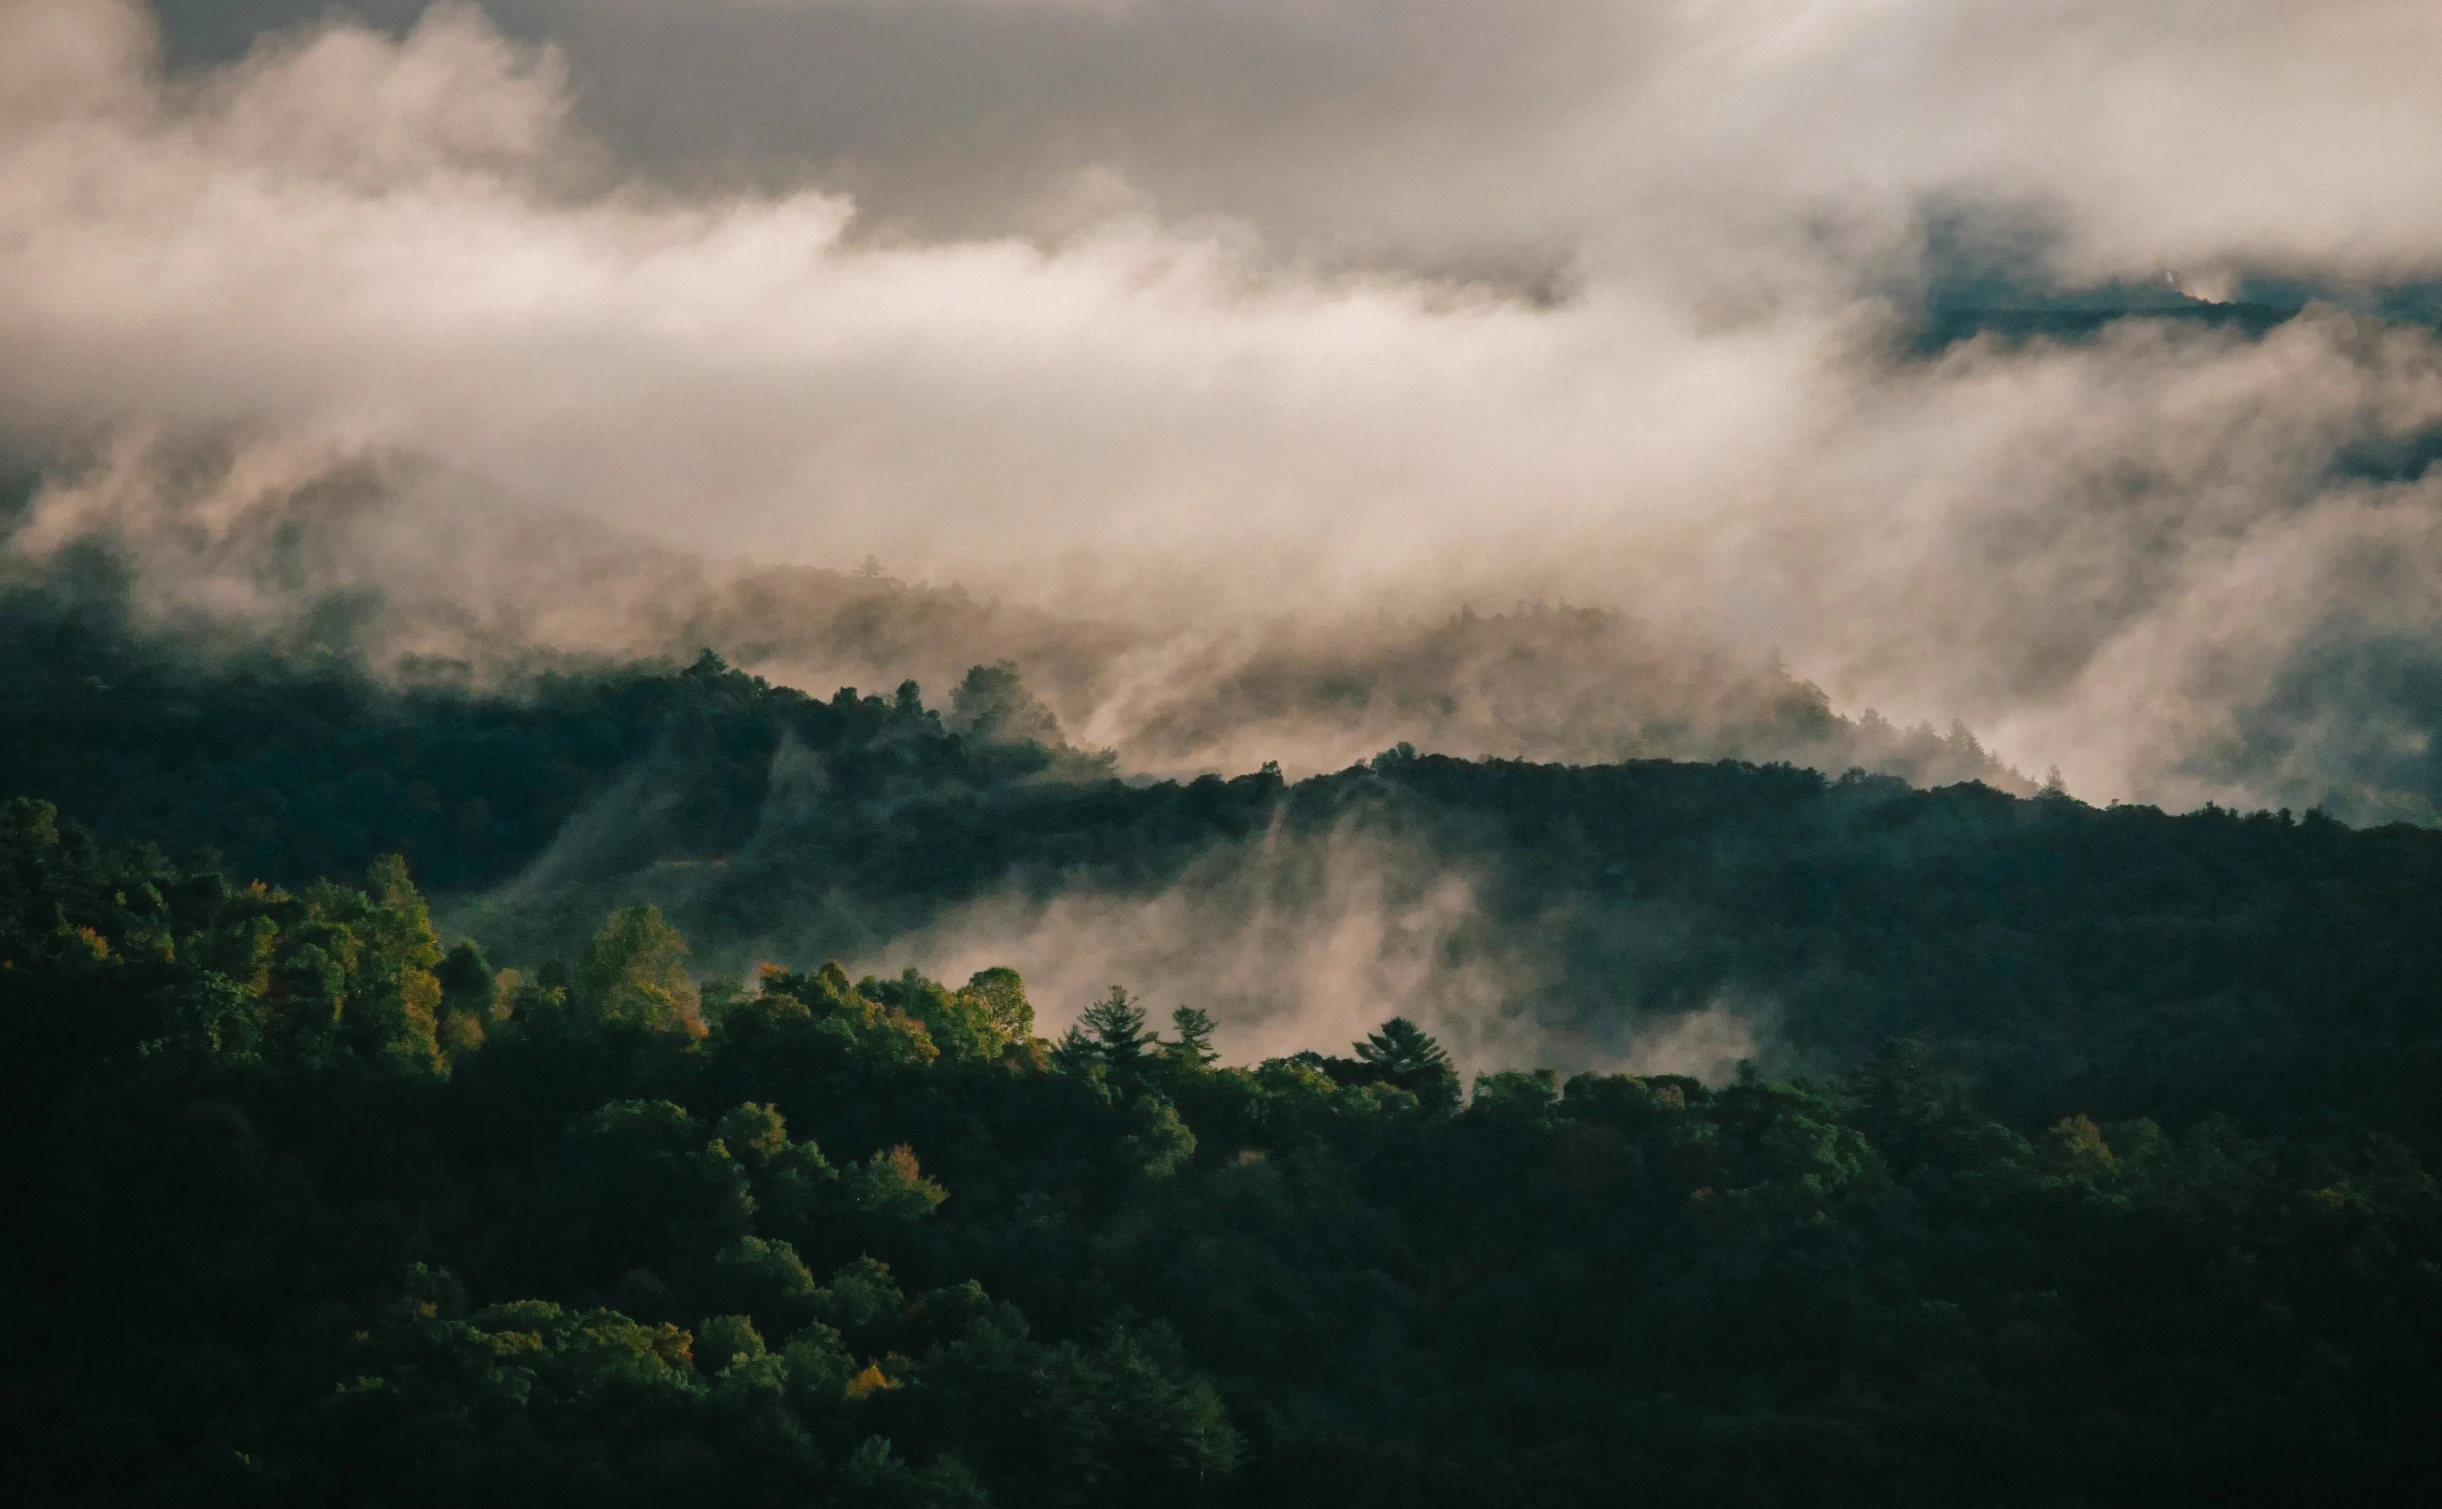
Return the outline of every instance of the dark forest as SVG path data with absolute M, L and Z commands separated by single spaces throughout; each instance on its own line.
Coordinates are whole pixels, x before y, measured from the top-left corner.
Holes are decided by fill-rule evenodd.
M 1740 763 L 1564 767 L 1390 752 L 1336 775 L 1149 782 L 1039 739 L 1014 675 L 982 666 L 937 707 L 917 687 L 816 699 L 721 665 L 571 667 L 511 693 L 377 683 L 342 662 L 184 653 L 89 605 L 27 592 L 9 599 L 0 740 L 0 1072 L 6 1073 L 4 1494 L 26 1504 L 1605 1504 L 1650 1497 L 1744 1504 L 2415 1502 L 2441 1471 L 2442 1205 L 2432 1174 L 2442 1096 L 2442 834 L 2287 813 L 2165 812 Z M 1773 1052 L 1726 1081 L 1506 1064 L 1464 1075 L 1395 1000 L 1364 1040 L 1232 1063 L 1196 1002 L 1032 1001 L 1016 972 L 853 977 L 837 963 L 987 888 L 1159 890 L 1215 846 L 1350 825 L 1483 872 L 1486 934 L 1542 917 L 1556 958 L 1522 1008 L 1590 1032 L 1622 1003 L 1662 1016 L 1740 994 L 1778 1002 Z M 607 792 L 639 819 L 544 866 Z M 776 805 L 777 773 L 811 766 L 826 800 Z M 724 964 L 781 937 L 810 952 Z

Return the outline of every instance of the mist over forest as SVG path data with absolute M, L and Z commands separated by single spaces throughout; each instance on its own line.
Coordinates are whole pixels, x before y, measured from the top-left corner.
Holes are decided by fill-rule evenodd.
M 2041 4 L 1400 0 L 0 0 L 0 1358 L 0 1499 L 28 1504 L 1516 1505 L 1665 1497 L 1759 1505 L 2425 1503 L 2442 1487 L 2442 349 L 2442 12 L 2422 0 L 2047 0 Z

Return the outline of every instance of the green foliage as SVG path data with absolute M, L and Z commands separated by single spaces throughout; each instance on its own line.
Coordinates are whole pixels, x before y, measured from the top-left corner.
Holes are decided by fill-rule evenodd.
M 1025 994 L 1022 979 L 1016 970 L 999 965 L 975 973 L 960 994 L 979 1007 L 993 1032 L 1007 1045 L 1022 1045 L 1032 1040 L 1035 1020 L 1034 1011 Z
M 914 693 L 813 701 L 719 665 L 544 680 L 519 699 L 385 691 L 338 672 L 167 666 L 130 653 L 95 689 L 59 679 L 0 740 L 19 790 L 74 795 L 116 834 L 222 845 L 276 885 L 97 841 L 36 800 L 0 807 L 0 1430 L 0 1500 L 30 1503 L 1608 1504 L 1628 1496 L 1761 1504 L 2423 1502 L 2442 1475 L 2442 1261 L 2439 838 L 2276 815 L 2165 814 L 1738 766 L 1538 767 L 1404 754 L 1310 782 L 1061 780 L 984 678 L 943 729 Z M 1450 1055 L 1403 1016 L 1336 1056 L 1221 1064 L 1204 1013 L 1181 1007 L 1164 1042 L 1117 987 L 1048 1052 L 1016 974 L 853 980 L 835 964 L 700 986 L 680 927 L 803 925 L 799 937 L 891 936 L 989 889 L 1168 887 L 1219 845 L 1355 829 L 1481 874 L 1482 919 L 1443 941 L 1450 962 L 1483 969 L 1513 933 L 1549 950 L 1518 999 L 1598 1038 L 1624 999 L 1653 1014 L 1770 999 L 1796 1081 L 1487 1071 L 1463 1109 Z M 459 896 L 524 871 L 565 878 L 441 915 L 504 925 L 445 951 L 402 855 Z M 632 826 L 567 824 L 651 788 Z
M 1640 1024 L 1729 1002 L 1770 1002 L 1779 1062 L 1830 1071 L 1863 1062 L 1885 1039 L 1918 1036 L 2013 1119 L 2082 1104 L 2100 1120 L 2225 1113 L 2304 1134 L 2343 1098 L 2397 1135 L 2429 1136 L 2442 1093 L 2442 1018 L 2408 1006 L 2442 969 L 2442 934 L 2425 915 L 2442 875 L 2442 835 L 2401 827 L 2355 832 L 2321 817 L 2091 807 L 2056 793 L 2023 802 L 1973 783 L 1924 792 L 1885 778 L 1722 763 L 1546 766 L 1401 753 L 1288 786 L 1274 773 L 1181 782 L 1119 783 L 1034 745 L 973 736 L 982 702 L 953 703 L 950 729 L 914 696 L 816 698 L 733 671 L 717 661 L 539 676 L 505 693 L 380 685 L 336 663 L 209 657 L 131 631 L 102 578 L 90 596 L 0 591 L 0 648 L 16 651 L 0 693 L 0 759 L 11 792 L 58 801 L 118 839 L 158 838 L 183 855 L 211 845 L 300 901 L 317 876 L 356 875 L 393 852 L 446 901 L 440 915 L 520 973 L 495 1004 L 519 990 L 607 995 L 644 1021 L 688 1022 L 684 972 L 640 947 L 634 989 L 578 978 L 605 916 L 650 904 L 697 945 L 697 965 L 737 971 L 764 957 L 865 957 L 982 895 L 1046 896 L 1078 883 L 1125 897 L 1194 891 L 1228 854 L 1282 856 L 1356 832 L 1419 875 L 1464 867 L 1477 907 L 1434 944 L 1443 964 L 1513 986 L 1501 1007 L 1566 1035 L 1589 1063 L 1625 1054 Z M 1033 1053 L 1031 1016 L 996 987 L 971 982 L 946 1004 L 894 995 L 875 1023 L 842 1018 L 833 1032 L 898 1031 L 908 1054 Z M 302 935 L 266 968 L 282 1000 L 336 1009 L 348 958 Z M 434 1047 L 454 1057 L 497 1028 L 499 1016 L 441 1004 Z M 294 1055 L 348 1034 L 288 1015 L 267 1050 Z M 431 1058 L 404 1014 L 399 1052 Z M 1456 1092 L 1419 1082 L 1410 1092 L 1441 1105 Z
M 695 1331 L 690 1358 L 698 1367 L 717 1372 L 740 1362 L 749 1362 L 766 1356 L 765 1342 L 747 1315 L 718 1315 L 707 1318 Z
M 653 905 L 623 908 L 612 915 L 586 949 L 576 968 L 576 1000 L 609 1019 L 664 1031 L 702 1032 L 699 996 L 685 967 L 688 946 Z
M 840 1184 L 845 1197 L 857 1209 L 872 1214 L 913 1221 L 928 1215 L 948 1198 L 945 1189 L 924 1176 L 914 1150 L 903 1144 L 875 1152 L 866 1162 L 852 1166 L 841 1175 Z
M 1173 1040 L 1165 1046 L 1164 1051 L 1170 1059 L 1190 1068 L 1201 1069 L 1217 1060 L 1218 1052 L 1211 1045 L 1211 1038 L 1218 1026 L 1209 1014 L 1198 1008 L 1182 1006 L 1175 1009 L 1172 1015 Z
M 1478 1076 L 1470 1108 L 1481 1116 L 1532 1121 L 1543 1120 L 1555 1106 L 1558 1096 L 1554 1072 L 1546 1068 L 1530 1071 L 1505 1071 Z
M 1157 1041 L 1145 1031 L 1146 1012 L 1132 1002 L 1124 988 L 1114 984 L 1106 995 L 1085 1007 L 1078 1024 L 1100 1062 L 1112 1068 L 1134 1068 Z
M 1832 1082 L 1496 1071 L 1451 1115 L 1449 1055 L 1409 1021 L 1388 1021 L 1354 1050 L 1232 1069 L 1206 1059 L 1200 1013 L 1158 1054 L 1124 990 L 1101 1000 L 1071 1070 L 956 1033 L 1000 1033 L 982 991 L 771 970 L 695 1035 L 630 1011 L 572 1011 L 463 948 L 441 957 L 401 872 L 294 896 L 98 845 L 39 805 L 0 809 L 0 999 L 11 1310 L 0 1423 L 24 1447 L 0 1471 L 10 1501 L 789 1502 L 1046 1505 L 1614 1502 L 1623 1481 L 1666 1496 L 1813 1503 L 2133 1503 L 2314 1493 L 2352 1502 L 2414 1501 L 2442 1468 L 2428 1425 L 2442 1398 L 2442 1204 L 2430 1145 L 2344 1122 L 2305 1136 L 2062 1107 L 2021 1127 L 1993 1118 L 1922 1043 L 1899 1041 Z M 448 1018 L 481 1009 L 491 1029 L 437 1063 L 410 1020 L 422 978 Z M 631 918 L 591 989 L 681 945 Z
M 1157 1179 L 1169 1177 L 1187 1165 L 1198 1145 L 1196 1137 L 1172 1103 L 1157 1095 L 1142 1095 L 1130 1107 L 1130 1127 L 1119 1143 L 1119 1156 L 1125 1164 L 1143 1176 Z
M 743 1235 L 715 1255 L 712 1288 L 715 1301 L 774 1323 L 777 1330 L 786 1331 L 812 1317 L 817 1290 L 815 1280 L 793 1246 L 783 1239 Z
M 1414 1094 L 1422 1105 L 1436 1110 L 1454 1108 L 1459 1094 L 1459 1077 L 1448 1053 L 1437 1041 L 1405 1017 L 1394 1017 L 1352 1048 L 1357 1060 L 1378 1074 L 1382 1080 Z
M 1004 662 L 972 667 L 951 696 L 948 726 L 985 742 L 1059 747 L 1063 741 L 1057 720 L 1048 707 L 1022 687 L 1015 664 Z
M 1004 969 L 991 972 L 999 977 L 989 982 L 990 996 L 971 988 L 954 993 L 909 969 L 897 981 L 864 980 L 857 987 L 858 993 L 891 1013 L 921 1025 L 926 1041 L 955 1059 L 987 1060 L 999 1057 L 1013 1042 L 1003 1022 L 1031 1024 L 1031 1011 L 1025 1007 L 1022 984 L 1015 971 Z
M 140 1054 L 189 1045 L 286 1064 L 324 1063 L 339 1059 L 411 1074 L 433 1074 L 443 1067 L 435 1033 L 442 988 L 432 969 L 440 959 L 425 903 L 394 855 L 375 862 L 364 890 L 319 881 L 297 896 L 262 885 L 238 888 L 216 873 L 179 870 L 148 851 L 105 851 L 43 804 L 19 798 L 0 808 L 0 970 L 14 988 L 37 990 L 77 979 L 88 1004 L 75 1023 L 28 1024 L 20 1030 L 68 1033 L 110 1053 Z
M 499 994 L 499 977 L 480 945 L 470 940 L 457 944 L 432 971 L 439 988 L 437 1039 L 445 1051 L 453 1055 L 480 1047 Z

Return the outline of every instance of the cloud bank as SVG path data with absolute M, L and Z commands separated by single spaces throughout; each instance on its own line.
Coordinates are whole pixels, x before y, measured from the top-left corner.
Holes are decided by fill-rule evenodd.
M 2442 498 L 2424 470 L 2442 426 L 2442 375 L 2428 331 L 2383 315 L 2442 270 L 2442 98 L 2422 84 L 2442 18 L 2419 3 L 1746 3 L 1528 6 L 963 0 L 447 5 L 260 33 L 172 6 L 171 42 L 228 60 L 168 68 L 154 14 L 119 0 L 7 0 L 0 80 L 0 426 L 51 475 L 14 547 L 35 556 L 92 527 L 226 540 L 247 510 L 409 457 L 414 487 L 485 515 L 551 511 L 724 562 L 848 564 L 864 555 L 1013 604 L 1129 626 L 1121 638 L 1186 658 L 1262 626 L 1545 600 L 1615 610 L 1743 658 L 1774 651 L 1843 706 L 1978 728 L 2008 761 L 2097 799 L 2339 803 L 2361 818 L 2433 814 Z M 2100 300 L 2156 310 L 2074 339 L 1920 339 L 1932 298 Z M 438 506 L 351 567 L 382 588 L 471 555 L 510 598 L 557 547 L 533 532 L 530 559 L 450 546 L 458 515 Z M 2186 317 L 2270 289 L 2320 296 L 2267 331 Z M 161 460 L 203 443 L 261 486 L 198 485 Z

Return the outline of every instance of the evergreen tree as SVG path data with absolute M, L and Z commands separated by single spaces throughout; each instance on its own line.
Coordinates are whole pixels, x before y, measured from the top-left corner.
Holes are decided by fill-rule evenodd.
M 1106 996 L 1087 1006 L 1078 1023 L 1093 1044 L 1102 1062 L 1116 1069 L 1139 1064 L 1148 1049 L 1158 1046 L 1158 1039 L 1145 1032 L 1146 1015 L 1121 986 L 1113 985 Z
M 1458 1076 L 1448 1053 L 1436 1040 L 1405 1017 L 1394 1017 L 1352 1048 L 1358 1060 L 1375 1070 L 1384 1080 L 1416 1094 L 1427 1107 L 1444 1108 L 1456 1105 L 1460 1088 Z
M 1210 1065 L 1219 1057 L 1209 1042 L 1217 1026 L 1209 1014 L 1200 1009 L 1182 1005 L 1174 1010 L 1171 1020 L 1175 1039 L 1166 1049 L 1168 1056 L 1191 1067 L 1200 1068 Z

